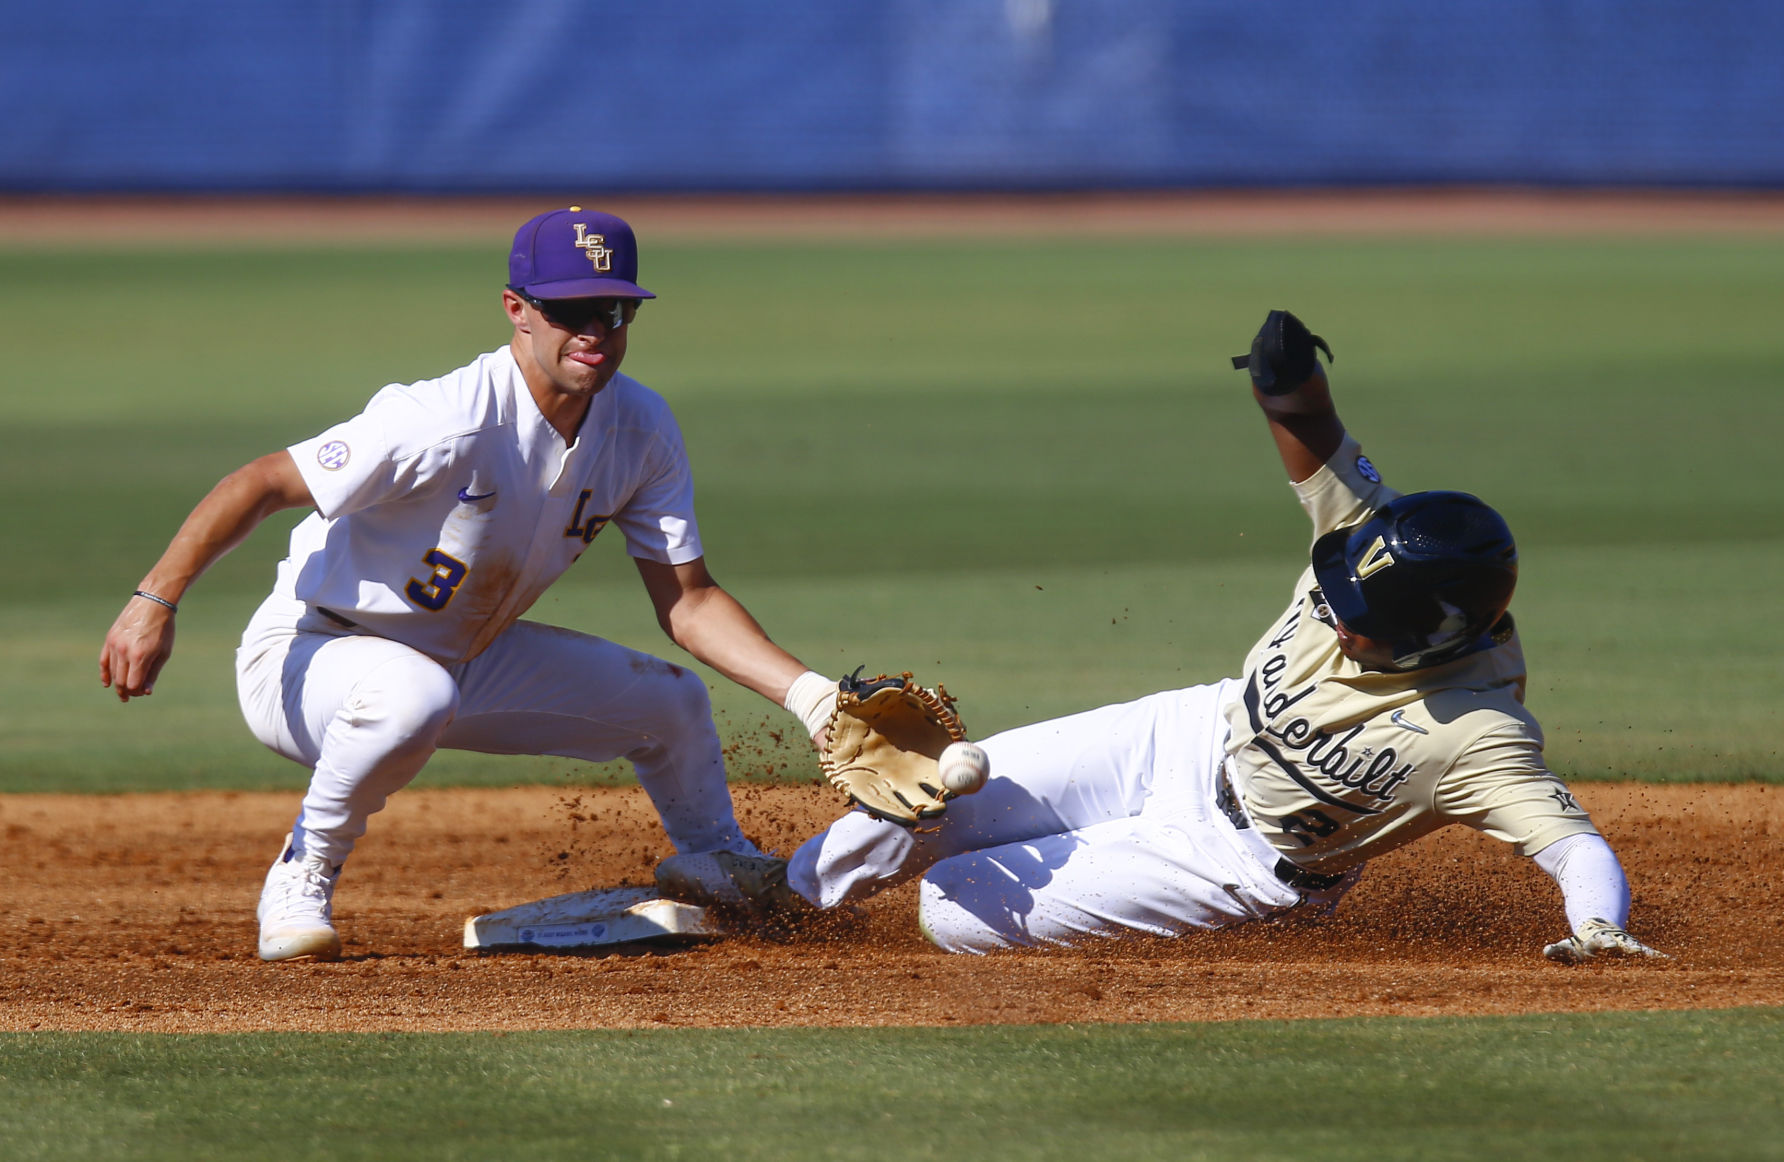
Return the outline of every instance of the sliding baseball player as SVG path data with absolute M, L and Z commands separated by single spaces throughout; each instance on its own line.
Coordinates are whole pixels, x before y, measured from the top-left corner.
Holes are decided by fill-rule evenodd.
M 920 875 L 920 924 L 931 941 L 949 951 L 974 952 L 1144 933 L 1165 936 L 1334 907 L 1373 857 L 1454 823 L 1514 844 L 1560 885 L 1570 934 L 1543 950 L 1556 961 L 1659 954 L 1626 932 L 1630 893 L 1619 861 L 1567 787 L 1543 763 L 1541 730 L 1523 703 L 1526 668 L 1509 606 L 1517 577 L 1518 553 L 1503 519 L 1478 498 L 1454 491 L 1400 494 L 1389 487 L 1339 421 L 1316 350 L 1331 351 L 1291 314 L 1272 311 L 1248 356 L 1239 357 L 1314 534 L 1310 562 L 1295 581 L 1286 608 L 1251 650 L 1238 677 L 1011 730 L 982 741 L 992 775 L 983 789 L 917 826 L 859 806 L 798 849 L 788 869 L 788 885 L 805 902 L 833 909 Z

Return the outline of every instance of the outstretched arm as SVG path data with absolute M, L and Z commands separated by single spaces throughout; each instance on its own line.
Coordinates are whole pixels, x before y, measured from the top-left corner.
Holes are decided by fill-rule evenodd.
M 1332 403 L 1326 371 L 1316 365 L 1312 376 L 1294 390 L 1282 395 L 1266 395 L 1254 386 L 1253 393 L 1268 420 L 1270 431 L 1291 481 L 1297 484 L 1311 477 L 1337 452 L 1346 432 Z
M 736 682 L 783 706 L 790 687 L 808 668 L 774 643 L 750 613 L 713 579 L 702 558 L 680 565 L 668 565 L 635 557 L 635 563 L 657 613 L 658 622 L 668 636 L 691 655 Z
M 1234 357 L 1235 366 L 1249 369 L 1254 396 L 1269 422 L 1271 432 L 1291 481 L 1297 484 L 1309 478 L 1337 452 L 1345 433 L 1331 398 L 1327 376 L 1315 353 L 1317 349 L 1330 353 L 1323 340 L 1309 332 L 1299 319 L 1286 311 L 1271 311 L 1253 344 L 1249 356 Z
M 635 563 L 666 634 L 690 654 L 732 680 L 770 699 L 799 717 L 817 745 L 823 747 L 826 726 L 838 695 L 837 682 L 814 671 L 775 644 L 749 612 L 714 581 L 701 558 L 681 565 L 669 565 L 636 558 Z
M 137 591 L 154 597 L 132 596 L 106 636 L 99 658 L 101 684 L 115 689 L 120 701 L 150 694 L 159 673 L 171 654 L 174 640 L 174 608 L 196 578 L 242 540 L 269 515 L 283 509 L 314 505 L 313 497 L 288 452 L 281 450 L 253 461 L 224 478 L 191 512 L 161 557 L 140 583 Z

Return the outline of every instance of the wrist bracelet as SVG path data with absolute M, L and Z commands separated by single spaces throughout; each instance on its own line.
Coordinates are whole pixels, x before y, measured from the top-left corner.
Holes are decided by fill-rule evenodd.
M 133 592 L 134 597 L 145 599 L 162 606 L 172 612 L 177 613 L 178 609 L 177 604 L 155 594 L 139 589 Z

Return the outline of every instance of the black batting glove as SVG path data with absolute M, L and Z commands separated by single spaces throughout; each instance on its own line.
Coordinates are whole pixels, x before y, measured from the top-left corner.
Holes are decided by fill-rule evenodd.
M 1233 368 L 1248 370 L 1252 384 L 1261 393 L 1272 396 L 1285 395 L 1297 389 L 1311 378 L 1317 366 L 1316 349 L 1325 352 L 1328 362 L 1336 360 L 1323 337 L 1314 334 L 1291 312 L 1272 309 L 1254 340 L 1249 354 L 1232 357 Z

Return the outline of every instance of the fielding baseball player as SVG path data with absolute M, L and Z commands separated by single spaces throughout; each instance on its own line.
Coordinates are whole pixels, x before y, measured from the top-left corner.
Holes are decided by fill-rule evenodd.
M 763 859 L 736 824 L 705 685 L 690 670 L 588 635 L 518 619 L 609 524 L 624 538 L 666 633 L 682 648 L 735 681 L 784 705 L 796 685 L 807 712 L 835 688 L 779 648 L 708 572 L 695 519 L 690 471 L 677 424 L 663 398 L 619 371 L 636 311 L 652 294 L 638 285 L 635 234 L 621 218 L 573 207 L 536 216 L 516 232 L 503 299 L 513 341 L 438 379 L 383 388 L 360 415 L 231 473 L 195 508 L 111 627 L 100 655 L 100 678 L 124 700 L 151 693 L 172 648 L 176 607 L 197 577 L 271 513 L 300 506 L 316 510 L 294 528 L 272 592 L 247 626 L 237 657 L 239 700 L 252 732 L 270 748 L 314 770 L 294 826 L 266 879 L 259 907 L 259 955 L 268 961 L 339 955 L 331 902 L 341 867 L 373 815 L 441 748 L 632 762 L 678 853 L 659 866 L 659 876 L 683 892 L 732 899 L 734 880 L 784 882 L 784 861 Z
M 1465 824 L 1513 844 L 1559 883 L 1572 936 L 1544 949 L 1551 959 L 1572 962 L 1602 955 L 1658 956 L 1625 931 L 1630 894 L 1619 861 L 1565 785 L 1543 765 L 1541 729 L 1523 704 L 1525 666 L 1508 608 L 1518 568 L 1514 542 L 1500 515 L 1471 495 L 1451 492 L 1400 494 L 1389 488 L 1338 420 L 1315 349 L 1331 350 L 1286 312 L 1271 312 L 1249 355 L 1240 358 L 1314 533 L 1310 565 L 1295 582 L 1287 608 L 1250 652 L 1240 677 L 1011 730 L 982 741 L 993 777 L 975 796 L 953 802 L 934 823 L 913 828 L 859 807 L 798 849 L 787 872 L 792 892 L 821 907 L 838 907 L 920 875 L 920 922 L 928 938 L 947 951 L 975 952 L 1137 933 L 1168 935 L 1334 906 L 1370 858 L 1449 824 Z

